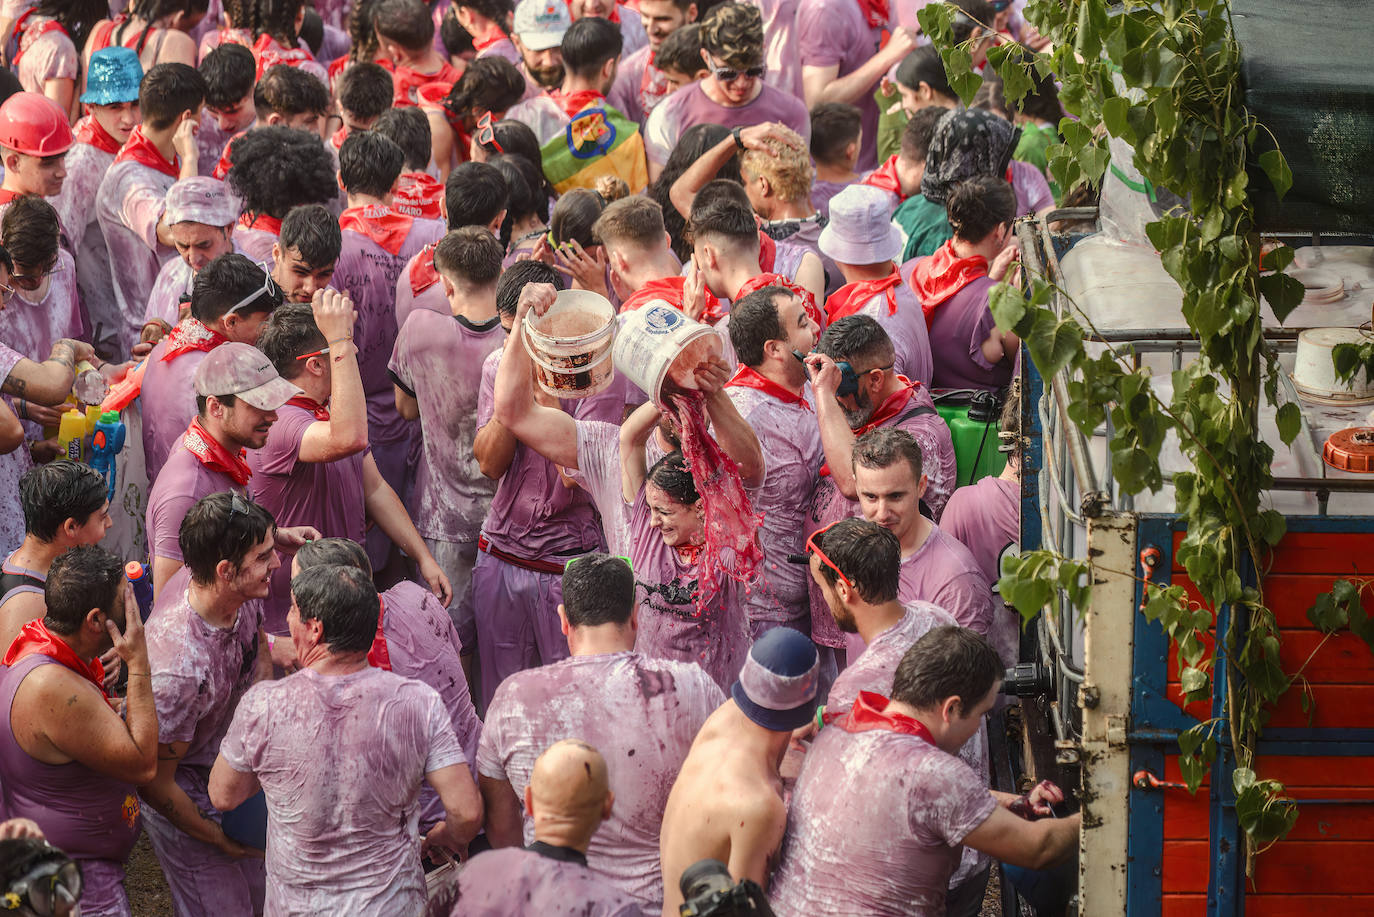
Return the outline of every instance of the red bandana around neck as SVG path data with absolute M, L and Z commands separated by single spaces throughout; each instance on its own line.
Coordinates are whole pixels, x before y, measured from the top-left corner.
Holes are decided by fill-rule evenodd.
M 412 295 L 417 296 L 425 290 L 437 283 L 439 279 L 439 275 L 434 265 L 434 253 L 437 243 L 431 243 L 424 248 L 414 260 L 408 273 L 409 280 L 412 291 Z
M 256 79 L 261 79 L 265 71 L 274 66 L 281 65 L 300 67 L 304 64 L 315 63 L 313 55 L 307 50 L 300 48 L 287 49 L 265 32 L 263 33 L 251 47 L 257 62 Z
M 93 116 L 87 115 L 78 122 L 75 134 L 75 142 L 89 145 L 107 153 L 118 153 L 121 145 Z
M 62 24 L 56 20 L 50 19 L 43 22 L 34 27 L 25 25 L 37 8 L 30 8 L 15 23 L 13 34 L 20 36 L 18 48 L 10 64 L 17 73 L 20 61 L 26 51 L 43 35 L 52 31 L 60 31 L 65 35 L 70 35 Z
M 221 472 L 227 475 L 240 486 L 245 486 L 251 475 L 251 471 L 246 461 L 246 450 L 241 448 L 237 454 L 232 453 L 215 439 L 200 423 L 198 417 L 192 419 L 182 440 L 184 446 L 190 452 L 208 469 Z
M 236 225 L 241 228 L 265 231 L 277 236 L 280 235 L 282 220 L 263 213 L 253 215 L 245 213 L 240 216 Z
M 737 292 L 732 302 L 737 302 L 751 293 L 769 286 L 777 286 L 786 289 L 801 299 L 803 306 L 809 317 L 823 329 L 826 325 L 826 321 L 811 292 L 783 275 L 765 271 L 748 280 Z
M 14 190 L 0 188 L 0 204 L 8 204 L 25 192 Z
M 934 311 L 975 280 L 988 275 L 988 260 L 979 254 L 962 259 L 954 252 L 954 239 L 949 239 L 936 252 L 918 262 L 913 272 L 911 284 L 921 303 L 928 329 L 932 323 Z
M 904 200 L 906 196 L 902 192 L 900 181 L 897 172 L 897 161 L 898 157 L 895 153 L 886 162 L 863 179 L 860 184 L 872 186 L 896 195 L 900 199 Z
M 774 381 L 765 377 L 752 368 L 741 364 L 732 378 L 725 385 L 751 388 L 759 390 L 788 405 L 799 405 L 810 412 L 811 407 L 802 395 L 790 392 Z
M 561 89 L 552 91 L 548 94 L 560 107 L 570 119 L 574 118 L 577 114 L 589 108 L 603 106 L 605 102 L 605 96 L 601 93 L 594 90 L 581 90 L 567 95 Z
M 915 392 L 923 384 L 919 381 L 913 381 L 898 373 L 897 378 L 904 386 L 889 396 L 876 408 L 868 421 L 860 427 L 852 431 L 856 439 L 866 433 L 883 425 L 888 421 L 901 415 L 907 406 Z M 829 476 L 831 472 L 827 462 L 822 465 L 820 472 L 821 476 Z
M 685 276 L 673 276 L 649 281 L 622 303 L 620 309 L 622 313 L 637 310 L 653 300 L 663 300 L 678 310 L 683 311 Z M 713 325 L 726 315 L 719 299 L 708 289 L 703 289 L 706 309 L 699 320 L 706 324 Z
M 408 67 L 396 66 L 393 73 L 393 80 L 395 91 L 393 104 L 398 107 L 415 106 L 421 101 L 420 87 L 431 85 L 442 88 L 442 95 L 446 96 L 456 82 L 460 79 L 462 74 L 445 60 L 439 70 L 433 73 L 424 73 Z M 497 36 L 498 41 L 504 36 L 498 31 Z
M 392 255 L 399 253 L 409 233 L 414 221 L 412 217 L 395 212 L 383 205 L 371 204 L 344 210 L 339 219 L 340 230 L 350 230 L 366 236 Z
M 312 413 L 316 420 L 323 421 L 328 421 L 330 418 L 328 407 L 304 395 L 297 395 L 289 399 L 287 404 L 299 407 Z
M 388 671 L 392 670 L 387 643 L 384 632 L 384 601 L 379 596 L 379 610 L 377 631 L 372 645 L 367 656 L 368 663 L 373 667 Z
M 885 294 L 888 316 L 895 315 L 897 308 L 895 289 L 902 279 L 898 270 L 894 264 L 892 272 L 883 278 L 875 280 L 858 281 L 844 285 L 831 295 L 826 304 L 827 321 L 832 323 L 840 319 L 857 313 L 873 298 L 881 294 Z
M 935 742 L 928 728 L 916 719 L 889 709 L 891 702 L 888 698 L 873 692 L 861 691 L 850 711 L 837 720 L 838 727 L 852 733 L 880 730 L 915 736 L 934 746 Z
M 776 244 L 774 240 L 760 230 L 759 234 L 760 246 L 759 263 L 760 271 L 766 273 L 772 272 L 776 257 Z
M 189 316 L 177 324 L 167 338 L 167 347 L 161 359 L 165 362 L 170 362 L 182 354 L 192 351 L 208 352 L 227 342 L 227 338 L 207 326 L 193 317 Z
M 864 14 L 869 28 L 886 29 L 890 19 L 890 8 L 888 0 L 857 0 L 860 9 Z
M 493 27 L 483 39 L 474 39 L 473 44 L 476 51 L 481 52 L 500 43 L 506 36 L 499 27 Z
M 435 178 L 424 172 L 406 172 L 401 175 L 393 192 L 392 208 L 400 213 L 416 218 L 436 220 L 441 218 L 440 200 L 444 192 L 444 186 Z
M 133 161 L 158 171 L 174 179 L 179 176 L 179 157 L 174 157 L 172 161 L 165 159 L 157 148 L 144 134 L 141 125 L 133 130 L 129 139 L 116 156 L 116 162 Z
M 670 86 L 666 74 L 654 65 L 655 52 L 651 50 L 642 73 L 639 89 L 639 101 L 645 117 L 670 93 Z
M 108 698 L 108 694 L 103 687 L 104 669 L 98 657 L 87 662 L 79 658 L 76 653 L 59 635 L 53 634 L 40 618 L 26 623 L 4 656 L 3 665 L 9 668 L 25 657 L 34 654 L 47 656 L 90 681 Z

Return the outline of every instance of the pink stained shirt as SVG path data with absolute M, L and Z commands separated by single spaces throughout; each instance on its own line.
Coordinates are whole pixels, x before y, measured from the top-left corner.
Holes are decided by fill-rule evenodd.
M 857 0 L 800 0 L 797 10 L 796 25 L 800 59 L 803 66 L 837 67 L 837 78 L 842 78 L 859 69 L 878 51 L 882 28 L 870 26 Z M 871 169 L 877 166 L 876 141 L 879 112 L 873 94 L 877 81 L 868 87 L 854 103 L 861 111 L 863 132 L 858 163 L 859 169 Z
M 46 81 L 63 79 L 78 80 L 80 73 L 80 55 L 71 38 L 61 29 L 52 29 L 39 35 L 38 28 L 44 22 L 52 21 L 52 17 L 34 15 L 29 17 L 24 35 L 19 37 L 19 49 L 21 53 L 16 73 L 23 90 L 45 95 Z
M 344 537 L 363 544 L 366 517 L 363 481 L 364 452 L 331 462 L 310 463 L 298 460 L 304 432 L 317 420 L 309 410 L 288 403 L 280 409 L 263 448 L 249 452 L 248 460 L 252 473 L 249 484 L 250 496 L 273 513 L 278 527 L 312 525 L 325 537 Z M 290 563 L 285 561 L 273 576 L 271 592 L 266 602 L 266 629 L 270 634 L 287 634 L 286 617 L 290 604 Z
M 239 485 L 225 473 L 208 468 L 178 440 L 149 492 L 145 528 L 150 556 L 183 561 L 178 538 L 182 522 L 193 505 L 205 496 L 228 491 L 246 494 L 246 488 Z
M 229 140 L 239 134 L 251 129 L 254 125 L 239 130 L 225 131 L 220 128 L 218 120 L 208 108 L 202 108 L 199 125 L 195 138 L 198 154 L 198 171 L 201 176 L 212 176 L 226 150 Z
M 637 50 L 623 55 L 612 87 L 606 100 L 618 111 L 629 119 L 638 122 L 642 130 L 651 111 L 671 93 L 665 77 L 652 65 L 653 51 L 647 44 Z
M 897 307 L 895 312 L 891 312 L 885 291 L 872 297 L 855 313 L 873 317 L 891 338 L 894 350 L 894 367 L 896 372 L 929 388 L 933 376 L 934 364 L 925 320 L 919 300 L 906 283 L 900 283 L 892 290 Z
M 155 345 L 148 358 L 140 398 L 142 413 L 142 434 L 145 460 L 149 482 L 156 481 L 164 464 L 197 413 L 194 377 L 196 369 L 208 354 L 196 349 L 178 355 L 169 362 L 163 359 L 167 349 L 166 338 Z M 200 324 L 188 316 L 182 328 Z
M 417 399 L 422 449 L 408 501 L 409 511 L 422 537 L 449 542 L 475 542 L 497 486 L 483 475 L 473 453 L 483 363 L 489 354 L 501 350 L 507 337 L 497 317 L 482 325 L 473 325 L 464 318 L 420 309 L 411 314 L 397 336 L 389 367 L 390 380 Z
M 588 852 L 588 866 L 617 889 L 654 908 L 662 906 L 662 884 L 659 857 L 659 836 L 666 800 L 696 733 L 713 710 L 725 701 L 723 692 L 696 664 L 648 658 L 636 651 L 577 656 L 510 676 L 499 687 L 488 710 L 479 749 L 478 770 L 483 777 L 507 781 L 521 800 L 537 757 L 550 745 L 565 738 L 577 738 L 597 748 L 606 759 L 610 784 L 617 797 L 610 816 L 593 836 Z M 525 842 L 533 841 L 532 820 L 525 818 Z
M 899 583 L 899 599 L 903 602 L 923 601 L 930 602 L 949 612 L 960 625 L 987 636 L 993 619 L 990 587 L 967 548 L 937 526 L 933 526 L 929 537 L 914 553 L 902 559 Z
M 796 0 L 760 0 L 758 5 L 762 13 L 764 44 L 765 81 L 779 90 L 800 99 L 804 99 L 802 68 L 804 61 L 798 50 L 798 18 L 800 3 Z
M 461 642 L 448 612 L 427 588 L 410 581 L 402 581 L 383 593 L 383 632 L 392 673 L 428 684 L 438 692 L 473 778 L 477 780 L 476 761 L 482 724 L 475 711 L 461 663 Z M 421 829 L 426 830 L 444 817 L 442 802 L 435 791 L 426 784 L 420 789 Z
M 405 323 L 412 312 L 423 309 L 445 316 L 452 314 L 450 305 L 444 292 L 442 281 L 436 277 L 432 282 L 416 291 L 412 273 L 419 261 L 428 258 L 432 266 L 432 252 L 426 252 L 422 250 L 411 257 L 400 274 L 396 282 L 394 314 L 398 330 L 404 327 Z
M 221 748 L 225 763 L 240 773 L 254 773 L 264 789 L 268 811 L 265 915 L 328 914 L 419 914 L 425 902 L 425 885 L 419 854 L 419 789 L 426 774 L 466 761 L 440 696 L 428 685 L 378 669 L 366 668 L 346 675 L 327 676 L 306 668 L 281 680 L 261 682 L 245 695 Z
M 980 778 L 967 764 L 919 737 L 878 729 L 853 734 L 834 724 L 825 728 L 810 749 L 791 799 L 779 865 L 771 880 L 770 903 L 781 914 L 844 914 L 848 917 L 887 917 L 898 914 L 922 917 L 944 917 L 947 886 L 960 860 L 960 846 L 967 835 L 989 818 L 996 804 Z
M 165 210 L 165 195 L 177 179 L 162 172 L 132 160 L 112 164 L 105 174 L 95 199 L 95 210 L 109 253 L 111 275 L 122 324 L 119 333 L 120 352 L 127 355 L 138 341 L 148 299 L 161 265 L 176 255 L 175 249 L 160 245 L 155 232 Z
M 1019 655 L 1019 614 L 1004 605 L 997 590 L 1002 556 L 1017 552 L 1020 535 L 1020 496 L 1018 483 L 995 477 L 984 477 L 975 483 L 955 490 L 941 520 L 942 529 L 966 547 L 988 583 L 992 592 L 993 624 L 989 636 L 1006 666 L 1014 665 Z
M 256 263 L 261 263 L 269 269 L 274 265 L 272 250 L 279 238 L 278 234 L 267 229 L 256 227 L 250 228 L 237 224 L 232 231 L 235 250 L 243 254 Z
M 19 479 L 33 464 L 28 448 L 20 448 L 0 456 L 0 543 L 17 547 L 25 536 L 24 516 L 19 498 Z M 24 356 L 4 343 L 0 343 L 0 379 L 6 378 Z
M 688 128 L 701 123 L 716 123 L 728 128 L 749 126 L 767 121 L 778 121 L 797 132 L 809 145 L 810 133 L 810 115 L 801 99 L 765 83 L 759 95 L 744 105 L 733 107 L 719 105 L 706 96 L 699 81 L 684 87 L 671 95 L 655 108 L 646 124 L 644 139 L 648 160 L 661 166 L 665 163 L 679 139 Z
M 757 434 L 768 470 L 763 482 L 754 494 L 753 511 L 764 514 L 759 536 L 765 555 L 760 581 L 746 599 L 750 622 L 756 637 L 759 623 L 786 623 L 809 634 L 808 567 L 786 562 L 787 555 L 803 551 L 803 525 L 824 457 L 814 409 L 797 404 L 786 404 L 762 390 L 732 385 L 725 389 L 738 411 Z M 807 405 L 814 405 L 814 396 L 808 383 L 802 392 Z
M 568 859 L 554 859 L 531 849 L 503 848 L 477 854 L 459 876 L 459 899 L 452 917 L 507 917 L 516 912 L 544 917 L 648 917 L 638 902 L 614 888 L 584 864 Z

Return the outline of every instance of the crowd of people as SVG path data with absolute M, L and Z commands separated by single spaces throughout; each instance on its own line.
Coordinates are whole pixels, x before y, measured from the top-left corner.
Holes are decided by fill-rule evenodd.
M 1078 818 L 1052 783 L 1018 795 L 991 787 L 986 718 L 1019 651 L 1018 619 L 995 591 L 1001 555 L 1019 539 L 1019 341 L 992 321 L 989 292 L 1018 271 L 1013 222 L 1087 192 L 1055 184 L 1045 159 L 1061 114 L 1052 76 L 1012 105 L 985 59 L 992 45 L 1044 46 L 1013 0 L 956 0 L 955 38 L 971 47 L 984 87 L 965 108 L 916 20 L 916 0 L 223 0 L 2 0 L 0 87 L 0 651 L 0 858 L 9 909 L 38 914 L 135 915 L 124 868 L 141 834 L 151 842 L 178 917 L 266 914 L 676 915 L 704 861 L 779 914 L 978 915 L 994 863 L 1043 870 L 1077 848 Z M 656 307 L 709 327 L 710 347 L 677 390 L 644 391 L 620 370 L 591 397 L 557 399 L 542 387 L 526 333 L 569 289 L 597 293 L 621 315 Z M 937 402 L 948 389 L 1000 398 L 1003 472 L 971 481 Z M 730 519 L 745 538 L 721 546 Z

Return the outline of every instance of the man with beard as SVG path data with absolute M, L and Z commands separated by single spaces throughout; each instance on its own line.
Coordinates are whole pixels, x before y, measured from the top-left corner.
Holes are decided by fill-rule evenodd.
M 530 95 L 557 89 L 562 85 L 564 76 L 561 46 L 564 35 L 572 23 L 566 4 L 548 3 L 544 0 L 523 0 L 516 8 L 511 38 L 522 58 L 520 67 L 530 85 Z

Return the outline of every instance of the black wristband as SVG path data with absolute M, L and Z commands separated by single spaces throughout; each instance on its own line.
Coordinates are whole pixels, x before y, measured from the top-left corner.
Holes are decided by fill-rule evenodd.
M 740 127 L 736 127 L 730 131 L 736 146 L 739 151 L 744 151 L 746 148 L 742 140 L 741 133 L 742 129 Z

